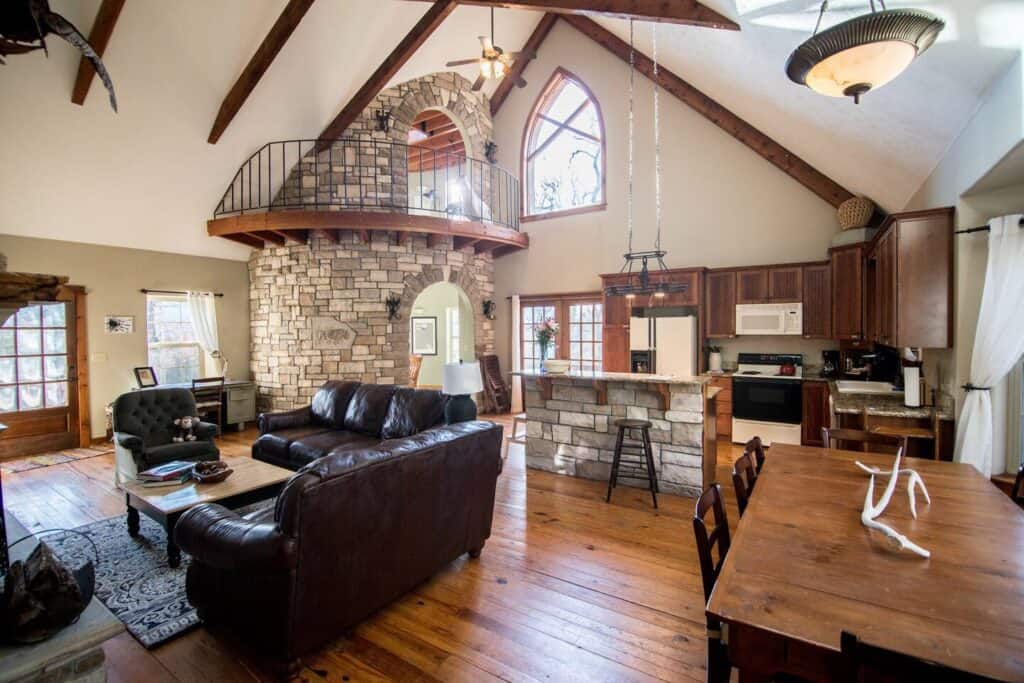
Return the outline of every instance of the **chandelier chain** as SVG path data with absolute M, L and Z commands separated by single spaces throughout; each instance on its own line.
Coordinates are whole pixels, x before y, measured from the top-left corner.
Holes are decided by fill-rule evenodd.
M 630 67 L 629 88 L 628 144 L 628 177 L 627 200 L 628 253 L 632 253 L 633 225 L 633 207 L 634 153 L 634 88 L 635 66 L 634 31 L 634 19 L 629 21 L 630 39 L 629 63 Z
M 658 69 L 658 51 L 657 40 L 658 22 L 652 22 L 652 47 L 654 92 L 653 91 L 655 162 L 655 210 L 656 228 L 655 251 L 661 251 L 662 204 L 661 187 L 662 174 L 661 161 L 660 130 L 660 112 L 659 97 L 660 93 Z

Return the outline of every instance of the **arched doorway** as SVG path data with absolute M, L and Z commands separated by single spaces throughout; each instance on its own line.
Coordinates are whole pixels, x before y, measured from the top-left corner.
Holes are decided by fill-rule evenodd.
M 412 356 L 422 356 L 422 361 L 415 386 L 431 388 L 440 388 L 445 363 L 476 360 L 474 309 L 468 296 L 459 286 L 450 282 L 437 282 L 423 289 L 413 302 L 409 319 L 410 352 Z
M 410 213 L 440 214 L 455 219 L 461 217 L 490 218 L 489 206 L 483 199 L 490 188 L 486 171 L 481 161 L 467 158 L 467 144 L 464 132 L 454 118 L 440 108 L 425 109 L 416 116 L 408 132 L 408 181 Z

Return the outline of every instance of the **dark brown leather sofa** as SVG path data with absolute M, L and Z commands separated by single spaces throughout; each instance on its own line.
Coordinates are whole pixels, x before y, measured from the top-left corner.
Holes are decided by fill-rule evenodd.
M 205 622 L 226 626 L 262 652 L 291 664 L 338 636 L 466 552 L 477 557 L 490 533 L 496 483 L 501 467 L 502 427 L 489 422 L 474 421 L 449 425 L 437 424 L 444 405 L 440 394 L 401 388 L 330 382 L 320 390 L 309 409 L 260 416 L 261 437 L 253 449 L 254 457 L 291 466 L 330 447 L 326 454 L 305 464 L 287 483 L 271 509 L 243 517 L 219 505 L 201 505 L 184 514 L 175 527 L 176 542 L 193 557 L 187 573 L 187 595 Z M 332 428 L 348 424 L 353 430 Z

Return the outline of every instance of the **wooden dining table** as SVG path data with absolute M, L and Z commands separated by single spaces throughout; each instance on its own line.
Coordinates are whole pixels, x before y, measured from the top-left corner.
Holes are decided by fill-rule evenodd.
M 917 494 L 917 520 L 912 517 L 906 492 L 908 476 L 902 476 L 887 510 L 878 518 L 932 553 L 928 559 L 894 547 L 882 533 L 862 526 L 860 517 L 870 477 L 855 465 L 856 461 L 890 470 L 894 456 L 777 444 L 770 450 L 707 606 L 707 612 L 726 624 L 729 655 L 742 681 L 765 680 L 778 673 L 793 674 L 810 681 L 841 680 L 840 633 L 847 630 L 869 644 L 999 680 L 1024 681 L 1024 512 L 972 467 L 964 464 L 907 458 L 901 466 L 914 468 L 923 478 L 931 498 L 930 504 Z M 879 500 L 889 478 L 878 476 L 874 499 Z

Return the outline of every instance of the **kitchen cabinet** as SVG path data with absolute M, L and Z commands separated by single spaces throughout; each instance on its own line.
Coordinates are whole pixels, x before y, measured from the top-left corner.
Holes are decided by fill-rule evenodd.
M 716 398 L 717 413 L 716 416 L 716 431 L 719 439 L 729 440 L 732 433 L 732 378 L 728 376 L 716 376 L 711 379 L 710 385 L 721 389 Z
M 603 300 L 604 308 L 604 324 L 602 329 L 603 357 L 603 370 L 610 372 L 628 372 L 630 368 L 629 329 L 631 302 L 624 296 L 605 296 Z
M 864 244 L 858 244 L 833 248 L 830 253 L 832 316 L 832 335 L 835 339 L 859 341 L 864 338 L 864 301 L 863 297 L 864 281 L 863 272 Z
M 718 272 L 710 271 L 705 275 L 705 337 L 710 338 L 731 338 L 735 336 L 736 275 L 734 271 L 722 271 Z
M 738 270 L 735 274 L 736 280 L 736 304 L 754 304 L 767 302 L 769 294 L 769 283 L 768 270 L 764 268 Z
M 798 266 L 793 267 L 779 267 L 768 269 L 768 298 L 770 302 L 795 302 L 801 300 L 802 292 L 802 277 L 803 269 Z
M 805 266 L 802 271 L 803 334 L 804 338 L 811 339 L 830 339 L 832 335 L 831 264 L 826 263 Z
M 866 262 L 866 290 L 870 309 L 867 317 L 869 338 L 878 343 L 894 347 L 949 348 L 953 343 L 953 208 L 893 214 L 883 226 L 873 245 Z
M 802 399 L 801 444 L 805 446 L 825 447 L 824 440 L 822 434 L 822 428 L 830 426 L 829 392 L 829 383 L 822 381 L 803 381 L 802 386 Z

